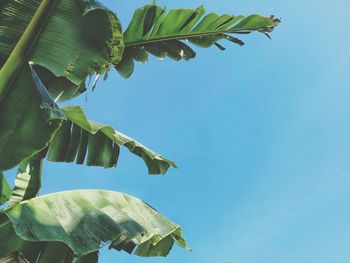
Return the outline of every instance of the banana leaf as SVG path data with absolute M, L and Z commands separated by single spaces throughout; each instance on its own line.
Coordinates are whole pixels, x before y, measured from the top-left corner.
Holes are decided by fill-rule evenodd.
M 176 163 L 166 159 L 157 153 L 149 149 L 135 140 L 114 129 L 110 126 L 91 121 L 87 118 L 80 106 L 73 106 L 71 107 L 65 107 L 61 109 L 68 121 L 63 124 L 53 139 L 49 147 L 48 156 L 48 161 L 59 162 L 75 162 L 78 164 L 84 164 L 85 158 L 87 166 L 99 166 L 107 168 L 114 167 L 117 165 L 119 155 L 120 147 L 126 147 L 129 151 L 143 159 L 148 168 L 149 174 L 165 174 L 170 166 L 176 168 Z
M 11 196 L 12 190 L 6 179 L 1 171 L 0 172 L 0 205 L 2 205 L 8 201 Z
M 47 89 L 50 94 L 56 102 L 63 102 L 68 101 L 82 94 L 87 91 L 87 87 L 85 82 L 83 82 L 79 85 L 75 84 L 64 77 L 59 77 L 55 76 L 52 72 L 47 69 L 43 67 L 38 65 L 34 65 L 33 67 L 39 76 L 40 76 L 41 80 Z
M 119 22 L 115 14 L 95 1 L 79 0 L 42 0 L 5 0 L 0 2 L 0 147 L 0 170 L 4 171 L 14 167 L 23 160 L 31 157 L 43 149 L 47 147 L 54 134 L 61 124 L 64 117 L 48 92 L 45 83 L 49 86 L 54 95 L 60 94 L 65 99 L 76 96 L 76 90 L 84 87 L 84 82 L 87 77 L 95 72 L 102 73 L 120 60 L 123 47 L 121 29 Z
M 10 206 L 35 197 L 37 196 L 41 187 L 42 167 L 43 163 L 43 159 L 39 156 L 35 156 L 21 162 L 18 168 L 16 177 L 15 182 L 15 186 L 9 201 Z
M 151 207 L 137 198 L 124 194 L 115 192 L 98 190 L 81 190 L 58 193 L 35 198 L 4 210 L 0 217 L 0 244 L 0 257 L 4 257 L 16 251 L 22 252 L 22 246 L 36 246 L 40 250 L 47 248 L 47 244 L 52 247 L 65 245 L 70 249 L 65 252 L 61 248 L 56 249 L 64 255 L 71 251 L 75 257 L 82 257 L 98 251 L 104 245 L 109 244 L 112 249 L 121 250 L 141 256 L 167 256 L 175 242 L 184 248 L 189 249 L 182 236 L 181 228 L 164 217 Z M 34 250 L 23 249 L 24 256 Z
M 121 28 L 120 23 L 115 14 L 110 10 L 97 1 L 91 0 L 52 0 L 54 6 L 51 12 L 46 19 L 45 26 L 33 45 L 29 59 L 34 65 L 39 65 L 52 72 L 49 83 L 57 81 L 52 76 L 63 77 L 76 85 L 82 85 L 87 77 L 95 72 L 99 73 L 103 73 L 111 64 L 116 63 L 120 60 L 123 47 Z M 16 1 L 8 0 L 3 0 L 0 5 L 0 53 L 1 57 L 8 57 L 13 50 L 16 44 L 20 39 L 29 23 L 33 18 L 41 2 L 40 0 L 20 0 Z M 70 85 L 68 81 L 61 89 L 57 84 L 56 89 L 63 91 Z M 43 80 L 47 78 L 47 73 L 39 71 L 40 76 Z
M 14 167 L 21 162 L 46 147 L 65 117 L 54 102 L 43 85 L 35 72 L 29 66 L 25 66 L 18 76 L 18 77 L 5 97 L 0 103 L 0 170 L 4 171 Z
M 53 241 L 47 242 L 42 241 L 38 242 L 28 241 L 21 238 L 16 234 L 11 222 L 3 212 L 0 216 L 0 238 L 3 242 L 0 247 L 0 262 L 16 262 L 15 259 L 19 262 L 27 262 L 50 263 L 54 262 L 57 263 L 70 263 L 83 262 L 90 263 L 98 262 L 98 251 L 79 257 L 74 255 L 73 251 L 66 245 L 62 242 Z
M 268 17 L 264 17 L 256 14 L 248 16 L 219 15 L 212 13 L 205 16 L 205 10 L 203 6 L 196 9 L 178 9 L 170 10 L 167 14 L 165 8 L 159 7 L 155 3 L 145 6 L 136 10 L 132 19 L 127 29 L 124 33 L 124 38 L 125 48 L 122 60 L 115 67 L 124 78 L 130 77 L 134 70 L 134 60 L 143 63 L 148 61 L 149 53 L 158 58 L 169 57 L 175 61 L 184 60 L 189 60 L 195 57 L 196 53 L 187 42 L 199 47 L 206 48 L 215 45 L 220 49 L 226 49 L 217 42 L 223 39 L 242 46 L 245 42 L 231 35 L 234 34 L 247 34 L 255 31 L 267 34 L 271 32 L 280 21 L 272 16 Z

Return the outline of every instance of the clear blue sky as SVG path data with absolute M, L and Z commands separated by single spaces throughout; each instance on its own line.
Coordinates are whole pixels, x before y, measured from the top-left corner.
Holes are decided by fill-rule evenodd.
M 105 82 L 101 81 L 94 93 L 89 92 L 87 103 L 83 96 L 72 103 L 81 103 L 91 119 L 112 125 L 178 163 L 179 169 L 170 171 L 165 177 L 149 177 L 142 160 L 124 151 L 117 169 L 109 170 L 62 164 L 46 164 L 43 193 L 74 189 L 94 188 L 107 189 L 130 193 L 150 203 L 169 218 L 181 225 L 193 252 L 189 253 L 176 247 L 167 259 L 145 259 L 113 251 L 102 250 L 101 263 L 119 262 L 180 263 L 296 263 L 348 263 L 350 259 L 350 126 L 349 122 L 350 108 L 350 35 L 349 18 L 350 2 L 346 0 L 323 1 L 231 0 L 157 1 L 171 8 L 205 6 L 207 10 L 222 13 L 275 15 L 282 18 L 282 23 L 272 35 L 272 41 L 259 34 L 242 37 L 248 43 L 243 47 L 223 43 L 227 50 L 222 52 L 215 48 L 197 50 L 197 58 L 189 62 L 160 61 L 153 59 L 146 65 L 138 64 L 131 80 L 123 80 L 115 73 Z M 130 19 L 134 9 L 152 1 L 105 1 L 106 5 L 117 12 L 125 27 Z

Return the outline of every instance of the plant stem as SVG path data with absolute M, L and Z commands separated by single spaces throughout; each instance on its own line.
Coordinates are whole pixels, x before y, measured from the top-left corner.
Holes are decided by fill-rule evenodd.
M 11 85 L 16 78 L 22 67 L 27 61 L 29 56 L 36 41 L 42 31 L 51 12 L 56 4 L 57 0 L 42 0 L 40 5 L 20 39 L 12 52 L 4 65 L 0 71 L 0 103 L 4 97 L 9 89 Z

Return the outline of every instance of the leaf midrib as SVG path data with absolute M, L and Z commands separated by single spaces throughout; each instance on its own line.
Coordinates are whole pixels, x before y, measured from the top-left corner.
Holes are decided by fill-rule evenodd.
M 130 47 L 140 45 L 155 43 L 160 42 L 164 42 L 174 40 L 192 39 L 193 38 L 212 36 L 218 35 L 229 34 L 237 34 L 242 32 L 258 30 L 262 27 L 253 27 L 242 30 L 244 29 L 238 30 L 233 29 L 223 30 L 219 30 L 203 32 L 194 33 L 182 34 L 178 34 L 161 37 L 157 37 L 148 39 L 138 40 L 133 41 L 125 42 L 125 47 Z

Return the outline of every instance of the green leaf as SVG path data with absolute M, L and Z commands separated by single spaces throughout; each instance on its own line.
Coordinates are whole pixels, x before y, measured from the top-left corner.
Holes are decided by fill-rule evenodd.
M 63 116 L 47 92 L 40 79 L 30 65 L 27 64 L 27 60 L 34 46 L 36 40 L 40 34 L 51 11 L 55 4 L 55 0 L 43 0 L 34 15 L 21 37 L 6 61 L 3 65 L 0 71 L 0 147 L 0 170 L 6 170 L 12 168 L 24 159 L 29 157 L 41 149 L 46 147 L 49 140 L 60 124 L 60 120 Z M 2 1 L 1 19 L 6 18 L 6 3 Z M 1 47 L 6 46 L 7 36 L 3 36 Z M 7 54 L 3 55 L 6 59 Z M 1 27 L 1 32 L 3 31 L 3 27 Z M 11 39 L 15 45 L 16 42 Z
M 23 33 L 17 41 L 13 41 L 14 48 L 9 51 L 9 54 L 5 54 L 5 59 L 8 55 L 7 59 L 0 71 L 0 100 L 1 102 L 8 91 L 23 67 L 28 62 L 28 58 L 31 53 L 35 43 L 41 33 L 52 10 L 55 6 L 57 0 L 43 0 L 37 8 L 31 19 L 25 27 Z M 3 10 L 1 10 L 6 20 L 6 5 Z M 3 41 L 6 43 L 6 40 Z
M 33 198 L 37 196 L 41 187 L 42 168 L 43 160 L 39 156 L 35 156 L 31 158 L 21 162 L 18 168 L 16 177 L 15 182 L 15 187 L 9 202 L 10 205 L 13 205 L 29 199 Z
M 47 242 L 47 243 L 44 249 L 43 249 L 36 262 L 41 263 L 49 263 L 53 262 L 58 263 L 65 263 L 66 261 L 67 256 L 70 260 L 69 262 L 71 262 L 71 253 L 69 248 L 67 246 L 60 242 Z
M 98 252 L 94 252 L 92 253 L 91 253 L 87 255 L 80 258 L 79 257 L 78 263 L 96 263 L 98 262 L 98 258 L 99 256 Z
M 162 216 L 155 210 L 137 198 L 121 193 L 97 190 L 80 190 L 59 193 L 35 198 L 21 203 L 4 211 L 8 219 L 0 220 L 0 243 L 14 238 L 11 234 L 11 226 L 15 231 L 16 235 L 22 239 L 33 242 L 45 241 L 50 243 L 59 241 L 65 244 L 79 257 L 98 251 L 102 244 L 111 243 L 112 248 L 132 253 L 136 247 L 134 254 L 141 256 L 166 256 L 175 241 L 182 247 L 188 249 L 183 237 L 181 228 Z M 4 248 L 0 247 L 0 257 L 4 252 Z
M 77 164 L 83 164 L 86 158 L 86 164 L 90 166 L 116 167 L 119 155 L 120 146 L 126 147 L 130 151 L 143 159 L 147 166 L 150 174 L 165 174 L 170 166 L 176 167 L 175 163 L 166 159 L 138 142 L 107 125 L 101 124 L 88 120 L 80 106 L 69 107 L 61 108 L 68 121 L 63 124 L 53 139 L 50 145 L 48 155 L 48 160 L 56 162 L 72 162 L 76 161 Z
M 40 77 L 43 83 L 49 92 L 56 102 L 61 102 L 68 101 L 82 94 L 87 90 L 86 86 L 84 82 L 79 85 L 73 83 L 64 77 L 59 77 L 55 76 L 52 72 L 41 66 L 37 65 L 33 67 L 37 73 Z
M 95 1 L 74 0 L 76 1 L 64 0 L 57 1 L 49 0 L 57 3 L 47 18 L 46 25 L 42 30 L 40 37 L 36 38 L 34 43 L 29 43 L 27 50 L 31 51 L 28 60 L 47 69 L 45 73 L 38 69 L 38 73 L 53 95 L 62 93 L 65 100 L 70 99 L 69 94 L 76 96 L 75 90 L 83 91 L 85 78 L 95 72 L 101 73 L 105 71 L 113 64 L 117 63 L 121 58 L 123 47 L 121 28 L 119 21 L 114 13 Z M 21 0 L 15 1 L 5 0 L 0 3 L 0 58 L 6 60 L 14 49 L 16 44 L 20 39 L 39 6 L 41 0 Z
M 47 88 L 59 100 L 67 100 L 85 91 L 85 79 L 96 72 L 101 73 L 105 72 L 111 65 L 119 62 L 123 48 L 121 28 L 116 15 L 95 1 L 72 0 L 16 0 L 2 0 L 0 6 L 0 78 L 0 170 L 7 170 L 16 166 L 23 160 L 29 158 L 46 147 L 61 123 L 63 117 L 55 103 L 48 93 Z
M 4 176 L 2 172 L 0 170 L 0 205 L 2 205 L 8 201 L 11 195 L 12 191 L 11 187 L 10 186 Z
M 203 5 L 196 9 L 177 9 L 171 10 L 167 15 L 165 8 L 160 7 L 155 4 L 150 4 L 136 10 L 128 28 L 124 33 L 125 48 L 122 61 L 115 66 L 116 68 L 123 77 L 127 78 L 133 73 L 134 67 L 134 60 L 144 63 L 148 61 L 148 53 L 160 58 L 169 57 L 177 61 L 184 59 L 187 60 L 194 58 L 196 54 L 190 46 L 183 41 L 187 41 L 199 47 L 206 48 L 215 45 L 221 49 L 225 49 L 216 42 L 223 39 L 241 45 L 245 44 L 239 39 L 230 35 L 233 34 L 250 33 L 254 31 L 260 32 L 266 34 L 272 31 L 280 21 L 273 17 L 265 17 L 258 15 L 242 16 L 224 15 L 220 16 L 214 13 L 204 16 L 205 12 Z
M 23 160 L 29 158 L 38 152 L 47 147 L 55 132 L 59 127 L 65 117 L 51 98 L 46 89 L 33 69 L 26 65 L 20 72 L 2 101 L 0 103 L 0 170 L 6 170 L 14 167 Z

